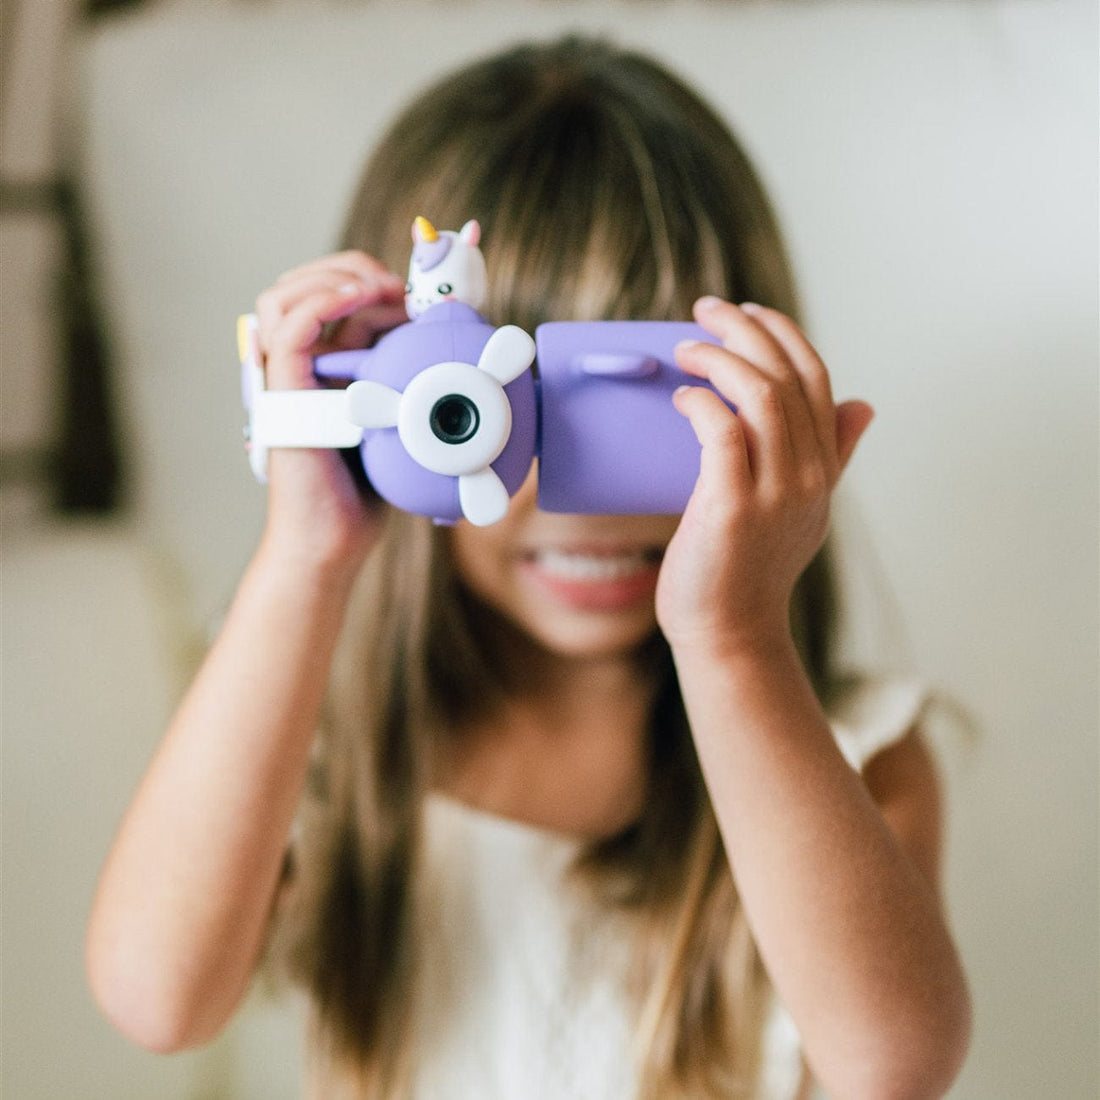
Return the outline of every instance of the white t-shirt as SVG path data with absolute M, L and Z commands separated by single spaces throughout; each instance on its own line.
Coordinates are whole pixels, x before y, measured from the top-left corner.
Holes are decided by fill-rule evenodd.
M 419 1100 L 630 1100 L 639 1090 L 631 1054 L 633 1011 L 627 985 L 632 960 L 624 916 L 597 910 L 577 891 L 564 887 L 562 877 L 581 847 L 579 840 L 480 811 L 441 795 L 432 794 L 426 809 L 427 933 L 417 1008 L 418 1029 L 412 1096 Z M 913 727 L 925 700 L 921 688 L 908 680 L 877 680 L 849 693 L 830 718 L 836 740 L 849 763 L 858 770 L 879 750 L 900 739 Z M 764 1034 L 761 1100 L 789 1100 L 796 1095 L 801 1077 L 800 1039 L 791 1018 L 776 1002 Z

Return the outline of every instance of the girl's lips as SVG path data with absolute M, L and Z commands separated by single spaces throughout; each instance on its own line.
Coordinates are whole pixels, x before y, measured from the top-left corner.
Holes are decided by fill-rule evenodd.
M 653 598 L 660 566 L 661 549 L 653 547 L 570 546 L 541 548 L 521 555 L 521 565 L 527 575 L 557 602 L 585 611 L 620 611 Z

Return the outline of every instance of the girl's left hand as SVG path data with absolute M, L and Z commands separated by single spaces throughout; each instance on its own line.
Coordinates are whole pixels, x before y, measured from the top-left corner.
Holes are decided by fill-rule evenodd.
M 722 347 L 702 342 L 679 346 L 676 363 L 688 374 L 707 380 L 739 410 L 735 413 L 709 388 L 682 387 L 673 398 L 677 410 L 689 419 L 702 447 L 700 474 L 679 526 L 666 551 L 656 594 L 657 619 L 671 646 L 725 654 L 777 644 L 790 645 L 790 600 L 796 581 L 822 545 L 828 528 L 830 496 L 874 412 L 861 400 L 834 405 L 827 369 L 798 327 L 782 313 L 751 304 L 737 305 L 706 297 L 694 305 L 697 323 L 722 341 Z

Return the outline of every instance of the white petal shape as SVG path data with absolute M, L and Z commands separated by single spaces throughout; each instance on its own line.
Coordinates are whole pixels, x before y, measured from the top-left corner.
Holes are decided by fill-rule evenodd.
M 476 526 L 488 526 L 504 518 L 508 508 L 509 498 L 506 488 L 497 474 L 488 466 L 479 471 L 459 477 L 459 498 L 462 511 L 466 519 Z
M 396 426 L 402 394 L 388 386 L 374 381 L 362 380 L 352 383 L 345 392 L 347 404 L 347 417 L 353 423 L 365 428 L 380 428 Z
M 481 353 L 477 367 L 494 377 L 501 385 L 506 385 L 524 372 L 535 359 L 536 344 L 532 337 L 518 326 L 508 325 L 497 329 L 489 339 Z

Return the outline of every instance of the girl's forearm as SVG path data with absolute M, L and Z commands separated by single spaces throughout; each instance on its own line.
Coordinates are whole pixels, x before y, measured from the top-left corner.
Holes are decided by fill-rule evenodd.
M 323 574 L 297 569 L 262 546 L 244 579 L 221 632 L 171 724 L 124 819 L 101 876 L 88 928 L 87 963 L 92 989 L 105 1012 L 125 1033 L 151 1049 L 172 1050 L 202 1042 L 217 1033 L 247 990 L 262 944 L 282 865 L 288 834 L 303 783 L 330 664 L 352 578 L 351 570 Z
M 742 901 L 764 960 L 780 996 L 799 1025 L 809 1061 L 830 1096 L 939 1096 L 953 1077 L 966 1042 L 968 1006 L 965 982 L 931 882 L 927 881 L 892 834 L 864 784 L 841 755 L 792 644 L 786 638 L 763 650 L 720 654 L 676 653 L 681 685 L 698 752 Z

